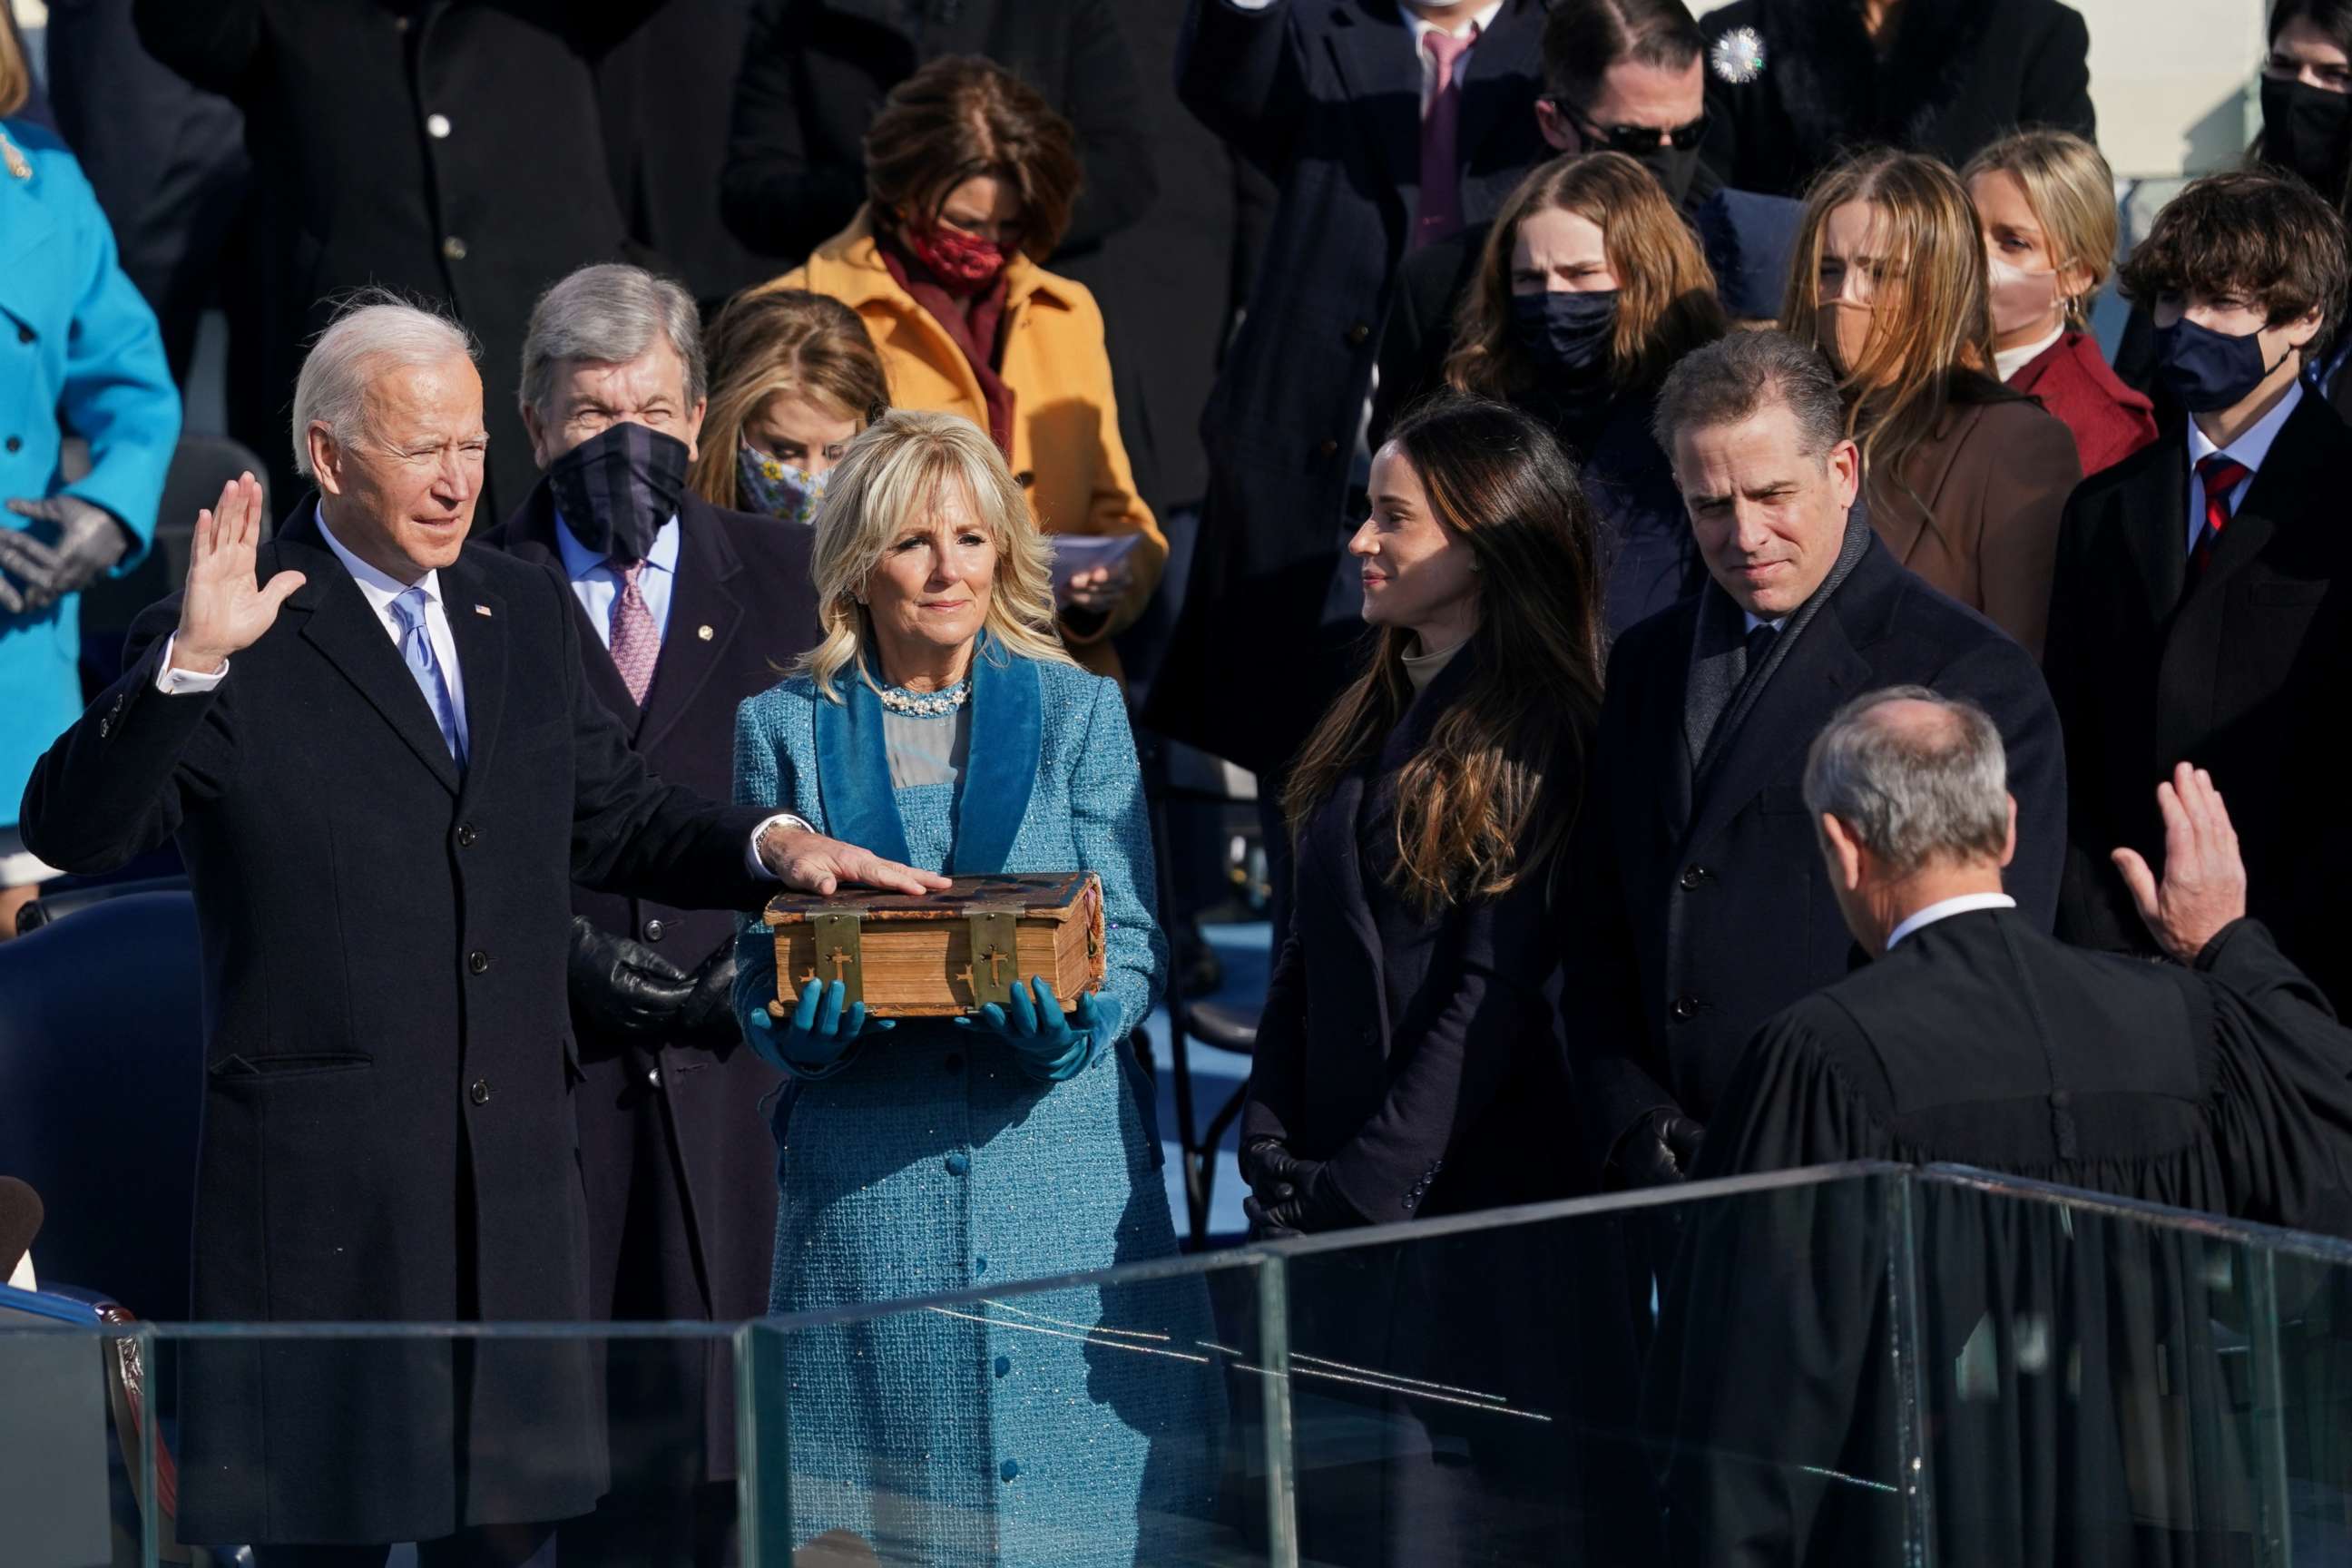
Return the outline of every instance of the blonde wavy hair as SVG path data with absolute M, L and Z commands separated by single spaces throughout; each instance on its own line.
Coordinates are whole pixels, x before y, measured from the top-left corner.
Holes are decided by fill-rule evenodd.
M 1858 443 L 1866 470 L 1897 473 L 1905 458 L 1931 437 L 1950 405 L 2011 399 L 1994 377 L 1987 254 L 1975 211 L 1956 172 L 1927 156 L 1881 149 L 1860 153 L 1823 173 L 1808 192 L 1794 251 L 1781 323 L 1791 335 L 1820 348 L 1820 268 L 1828 221 L 1840 207 L 1857 202 L 1871 208 L 1886 269 L 1874 282 L 1873 333 L 1857 363 L 1844 368 L 1838 385 L 1847 409 L 1847 435 Z
M 16 115 L 25 108 L 29 99 L 32 81 L 29 63 L 16 40 L 12 27 L 0 21 L 0 117 Z
M 745 426 L 769 397 L 780 392 L 796 392 L 840 419 L 857 421 L 861 430 L 880 417 L 891 405 L 887 374 L 863 322 L 848 306 L 832 298 L 800 290 L 781 289 L 738 295 L 727 302 L 706 333 L 706 354 L 712 374 L 709 404 L 689 481 L 696 492 L 717 506 L 734 510 L 739 504 L 738 450 Z
M 2053 265 L 2061 274 L 2079 268 L 2088 280 L 2083 288 L 2066 296 L 2065 310 L 2069 325 L 2087 330 L 2090 304 L 2114 268 L 2119 228 L 2114 178 L 2110 166 L 2094 143 L 2064 131 L 2040 129 L 2013 133 L 1980 150 L 1960 172 L 1964 186 L 1984 174 L 2006 173 L 2014 178 L 2042 230 Z
M 961 488 L 999 552 L 983 630 L 1006 656 L 1071 665 L 1055 628 L 1049 542 L 1034 521 L 1026 498 L 992 438 L 961 415 L 902 409 L 887 413 L 853 440 L 816 512 L 811 570 L 819 600 L 822 639 L 793 665 L 791 674 L 809 676 L 823 699 L 841 702 L 832 682 L 847 668 L 876 689 L 880 689 L 866 658 L 873 638 L 870 611 L 858 601 L 876 568 L 904 528 L 929 515 L 944 486 Z

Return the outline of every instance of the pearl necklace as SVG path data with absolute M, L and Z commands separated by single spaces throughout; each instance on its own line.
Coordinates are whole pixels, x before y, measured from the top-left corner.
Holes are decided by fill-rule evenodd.
M 918 717 L 939 717 L 951 713 L 965 705 L 971 695 L 971 682 L 969 677 L 953 687 L 938 692 L 919 693 L 898 688 L 878 688 L 877 693 L 882 705 L 894 711 Z

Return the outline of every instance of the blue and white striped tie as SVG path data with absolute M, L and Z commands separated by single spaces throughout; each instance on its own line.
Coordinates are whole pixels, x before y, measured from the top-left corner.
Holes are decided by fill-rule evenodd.
M 401 655 L 425 697 L 453 758 L 463 768 L 466 759 L 451 693 L 426 627 L 427 595 L 422 587 L 412 587 L 398 595 L 390 606 L 402 626 Z

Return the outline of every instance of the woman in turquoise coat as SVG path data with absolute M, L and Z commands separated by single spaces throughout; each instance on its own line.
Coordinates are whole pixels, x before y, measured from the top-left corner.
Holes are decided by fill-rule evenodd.
M 29 78 L 12 35 L 0 28 L 0 938 L 14 931 L 15 910 L 50 870 L 23 853 L 16 829 L 20 798 L 34 764 L 51 741 L 80 715 L 79 592 L 100 576 L 129 571 L 145 553 L 181 417 L 153 314 L 119 267 L 110 228 L 73 155 L 50 130 L 10 116 L 22 107 Z M 89 469 L 68 484 L 60 463 L 64 438 L 72 435 L 88 443 Z
M 853 442 L 818 513 L 813 566 L 827 637 L 784 681 L 741 705 L 736 743 L 736 800 L 794 814 L 814 833 L 928 872 L 1095 872 L 1103 883 L 1107 974 L 1100 992 L 1060 999 L 1038 978 L 971 1019 L 872 1022 L 833 984 L 806 987 L 797 1010 L 777 1018 L 772 941 L 753 923 L 739 940 L 736 1007 L 754 1048 L 790 1075 L 774 1111 L 781 1192 L 771 1311 L 799 1313 L 958 1292 L 1175 1256 L 1148 1087 L 1126 1038 L 1151 1008 L 1165 970 L 1139 773 L 1118 684 L 1077 668 L 1055 638 L 1049 551 L 996 447 L 961 416 L 898 411 Z M 887 1562 L 1073 1565 L 1162 1560 L 1196 1542 L 1212 1513 L 1223 1406 L 1206 1297 L 1198 1279 L 1181 1278 L 908 1310 L 793 1333 L 788 1352 L 792 1523 L 798 1538 L 845 1529 L 870 1541 Z

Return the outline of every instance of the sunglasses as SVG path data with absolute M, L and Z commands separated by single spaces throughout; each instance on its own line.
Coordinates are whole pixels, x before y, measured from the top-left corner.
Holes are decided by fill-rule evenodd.
M 1580 134 L 1601 149 L 1637 156 L 1659 149 L 1662 141 L 1676 151 L 1689 151 L 1701 145 L 1711 121 L 1706 113 L 1685 124 L 1670 128 L 1631 125 L 1601 126 L 1592 121 L 1582 110 L 1557 97 L 1546 99 L 1559 113 L 1574 124 Z

